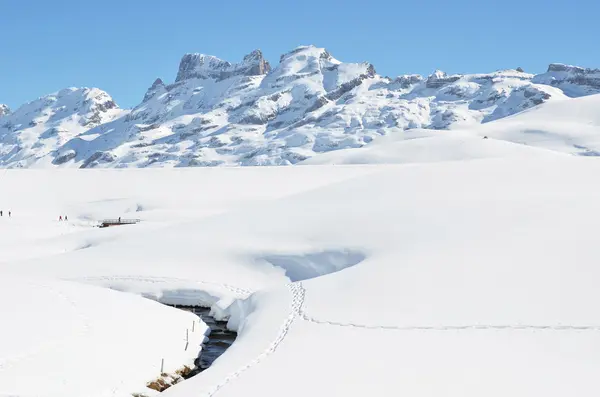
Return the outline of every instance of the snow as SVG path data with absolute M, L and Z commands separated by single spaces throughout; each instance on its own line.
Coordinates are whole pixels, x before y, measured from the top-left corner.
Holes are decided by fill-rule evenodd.
M 362 148 L 339 150 L 319 155 L 303 161 L 301 165 L 348 164 L 394 164 L 469 160 L 467 159 L 524 157 L 539 156 L 555 156 L 563 154 L 583 156 L 600 156 L 600 117 L 597 110 L 600 106 L 600 95 L 591 95 L 581 98 L 552 101 L 499 120 L 482 125 L 443 132 L 419 129 L 398 132 L 375 140 Z
M 543 118 L 564 108 L 558 102 L 506 119 L 507 129 L 494 130 L 491 123 L 479 129 L 444 132 L 443 138 L 421 129 L 406 137 L 356 150 L 329 161 L 370 165 L 307 165 L 298 167 L 108 170 L 8 170 L 0 174 L 1 207 L 14 213 L 12 218 L 0 217 L 0 304 L 4 316 L 0 342 L 0 368 L 0 394 L 14 396 L 124 396 L 145 391 L 145 384 L 158 376 L 160 359 L 166 357 L 170 372 L 189 362 L 198 353 L 201 331 L 186 352 L 181 346 L 193 315 L 154 302 L 210 305 L 215 316 L 229 318 L 229 326 L 239 331 L 237 342 L 206 371 L 165 391 L 164 396 L 303 396 L 310 395 L 525 396 L 595 395 L 599 390 L 597 379 L 600 320 L 593 305 L 600 297 L 596 282 L 600 190 L 593 182 L 600 169 L 597 159 L 559 153 L 545 148 L 480 137 L 485 132 L 517 134 L 507 127 L 528 116 L 551 128 L 554 120 Z M 594 96 L 572 102 L 579 111 L 570 124 L 596 122 Z M 142 219 L 137 225 L 100 229 L 91 226 L 95 219 L 119 216 Z M 399 156 L 407 164 L 380 164 Z M 69 222 L 57 222 L 58 214 L 68 214 Z
M 489 73 L 447 75 L 439 70 L 425 78 L 418 75 L 404 75 L 394 79 L 376 74 L 376 67 L 368 63 L 344 63 L 334 58 L 326 49 L 310 45 L 299 47 L 281 56 L 279 64 L 272 68 L 257 49 L 236 64 L 205 54 L 185 54 L 172 84 L 157 78 L 146 92 L 141 103 L 130 110 L 118 109 L 108 94 L 96 88 L 67 89 L 29 103 L 2 117 L 0 124 L 0 168 L 115 168 L 292 165 L 326 152 L 363 147 L 383 136 L 397 135 L 411 129 L 450 130 L 478 128 L 545 103 L 563 102 L 573 98 L 600 93 L 598 70 L 553 64 L 545 74 L 534 75 L 514 70 L 501 70 Z
M 209 329 L 193 314 L 168 308 L 160 304 L 137 296 L 79 284 L 44 279 L 13 277 L 3 273 L 0 283 L 0 310 L 2 314 L 2 328 L 0 342 L 0 395 L 7 396 L 100 396 L 106 395 L 129 396 L 136 391 L 151 395 L 145 384 L 161 375 L 161 364 L 164 372 L 172 373 L 186 365 L 191 366 Z M 189 330 L 189 345 L 185 351 L 186 330 Z M 194 332 L 190 331 L 195 321 Z

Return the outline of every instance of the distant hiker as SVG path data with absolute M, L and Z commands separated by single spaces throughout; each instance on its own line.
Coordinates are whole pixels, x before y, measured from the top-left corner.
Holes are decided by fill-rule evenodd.
M 10 210 L 8 213 L 9 218 L 10 217 L 11 217 L 12 212 Z
M 3 216 L 3 212 L 4 211 L 0 210 L 0 216 Z
M 121 217 L 118 218 L 118 223 L 121 223 Z
M 63 215 L 59 216 L 59 221 L 62 221 L 62 216 Z
M 68 219 L 67 215 L 65 215 L 64 220 L 67 221 L 68 221 Z

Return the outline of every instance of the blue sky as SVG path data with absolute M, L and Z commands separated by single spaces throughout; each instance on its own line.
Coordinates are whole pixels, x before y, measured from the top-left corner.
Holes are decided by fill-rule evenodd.
M 93 86 L 106 90 L 123 108 L 138 104 L 147 88 L 157 76 L 168 82 L 174 80 L 180 58 L 185 52 L 204 52 L 235 62 L 257 47 L 275 67 L 281 54 L 303 44 L 314 44 L 328 49 L 333 56 L 345 62 L 369 61 L 374 64 L 378 73 L 391 76 L 409 73 L 429 74 L 437 68 L 452 73 L 489 72 L 497 69 L 522 67 L 531 73 L 544 72 L 550 62 L 570 63 L 588 67 L 600 67 L 600 54 L 598 50 L 600 1 L 585 0 L 556 3 L 534 0 L 474 1 L 470 0 L 386 1 L 332 1 L 328 0 L 278 1 L 222 1 L 102 0 L 20 1 L 0 0 L 0 101 L 14 108 L 37 97 L 71 86 Z

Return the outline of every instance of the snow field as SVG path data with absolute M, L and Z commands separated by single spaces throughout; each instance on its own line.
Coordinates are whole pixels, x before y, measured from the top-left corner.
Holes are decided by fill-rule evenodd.
M 185 365 L 192 367 L 208 329 L 194 314 L 171 309 L 146 299 L 105 289 L 46 279 L 14 278 L 4 274 L 0 283 L 0 305 L 3 319 L 0 343 L 0 395 L 21 396 L 102 396 L 106 395 L 129 396 L 135 392 L 153 395 L 152 390 L 145 388 L 146 383 L 159 377 L 164 359 L 163 372 L 174 373 Z M 186 329 L 189 343 L 186 350 Z
M 101 291 L 120 299 L 124 296 L 170 313 L 180 313 L 133 295 L 140 295 L 165 302 L 199 302 L 212 305 L 216 317 L 230 316 L 229 326 L 239 331 L 237 342 L 207 371 L 166 391 L 164 396 L 281 396 L 330 395 L 361 396 L 367 394 L 424 396 L 530 396 L 595 395 L 599 389 L 596 380 L 600 342 L 600 320 L 594 305 L 598 300 L 596 254 L 600 189 L 593 183 L 600 168 L 595 158 L 568 156 L 506 143 L 504 157 L 402 165 L 338 166 L 329 165 L 273 168 L 113 171 L 69 172 L 9 171 L 0 185 L 22 208 L 13 213 L 52 214 L 60 207 L 74 210 L 73 220 L 135 208 L 142 224 L 105 230 L 88 228 L 60 236 L 48 226 L 53 245 L 75 247 L 74 240 L 96 241 L 92 246 L 55 255 L 23 253 L 23 258 L 0 257 L 0 272 L 11 277 L 75 285 L 83 291 Z M 46 184 L 64 189 L 61 196 L 36 199 L 47 189 Z M 48 349 L 55 341 L 52 332 L 30 347 Z M 10 224 L 15 235 L 39 224 L 34 216 L 27 225 Z M 120 316 L 131 315 L 125 304 L 116 304 L 110 309 Z M 100 371 L 85 373 L 92 391 Z M 59 375 L 48 382 L 67 396 L 70 389 L 61 389 Z M 84 283 L 131 292 L 124 294 L 80 284 Z M 62 306 L 61 313 L 70 313 L 56 296 L 47 303 Z M 82 319 L 67 330 L 72 333 L 82 332 Z M 514 148 L 541 155 L 511 155 Z M 122 321 L 124 332 L 135 332 L 132 324 Z M 108 360 L 103 351 L 94 353 L 100 361 Z M 131 365 L 130 354 L 122 354 L 122 362 Z M 132 390 L 124 386 L 115 386 L 118 393 Z M 449 137 L 445 144 L 451 149 L 456 141 Z M 481 145 L 497 146 L 480 138 Z M 478 142 L 470 146 L 476 155 Z M 17 390 L 25 396 L 32 390 Z

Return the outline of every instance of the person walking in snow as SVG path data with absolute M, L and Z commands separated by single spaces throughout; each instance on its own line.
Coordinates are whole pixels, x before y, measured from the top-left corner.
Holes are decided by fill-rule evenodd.
M 59 216 L 59 221 L 62 221 L 62 215 Z
M 8 213 L 9 218 L 10 217 L 12 216 L 12 212 L 10 210 Z
M 65 215 L 64 220 L 67 221 L 68 221 L 68 219 L 67 215 Z
M 3 216 L 3 212 L 4 211 L 0 210 L 0 216 Z

